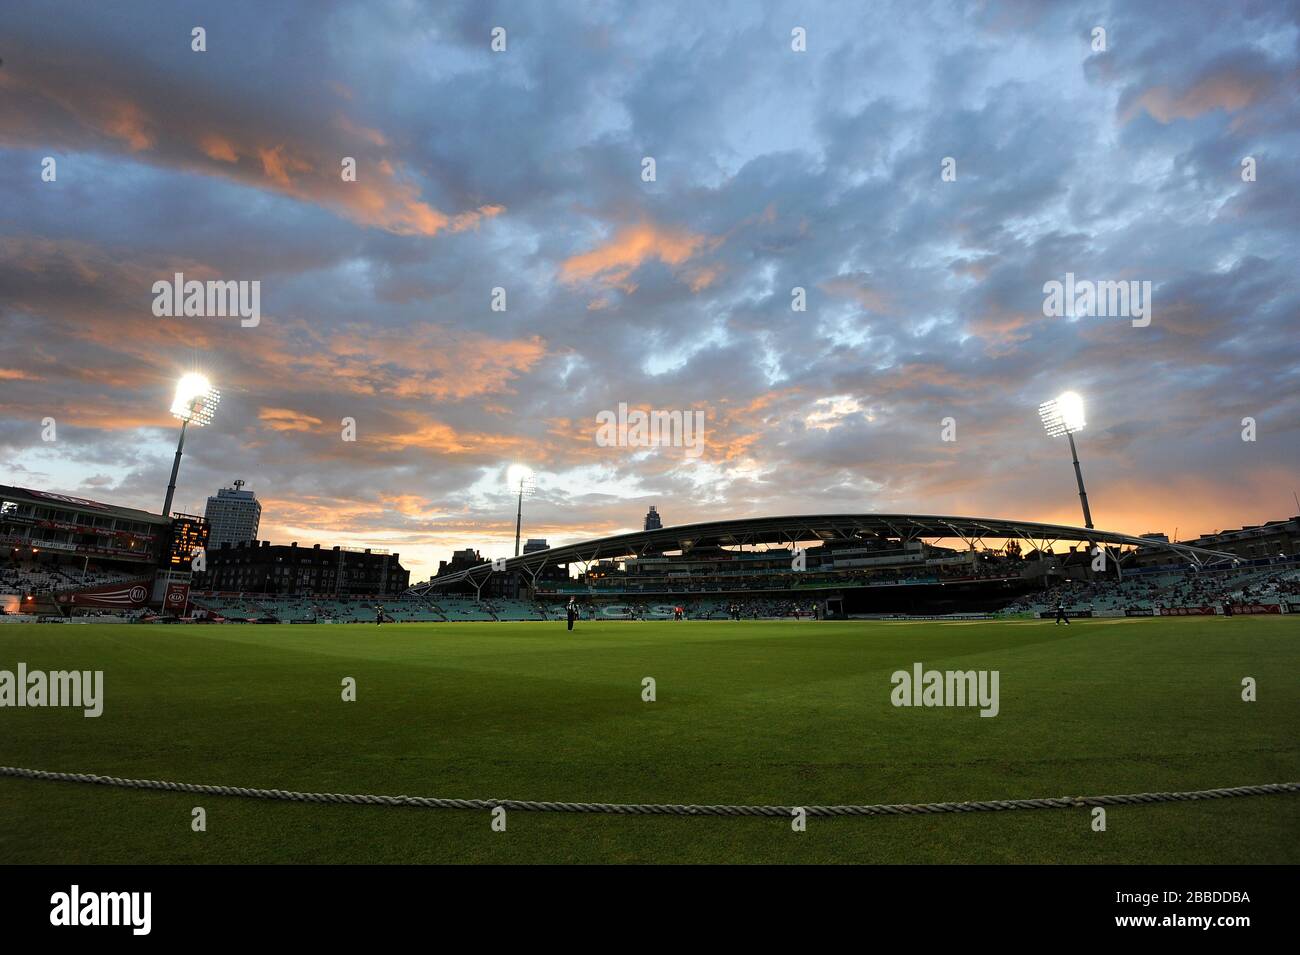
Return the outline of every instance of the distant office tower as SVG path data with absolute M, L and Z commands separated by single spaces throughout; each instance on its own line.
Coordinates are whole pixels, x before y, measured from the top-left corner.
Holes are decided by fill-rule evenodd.
M 548 549 L 548 544 L 546 539 L 528 539 L 522 548 L 525 554 Z
M 219 549 L 223 543 L 236 544 L 257 539 L 262 506 L 253 492 L 243 490 L 244 480 L 234 480 L 233 487 L 219 489 L 216 496 L 209 496 L 204 514 L 210 528 L 208 546 L 210 550 Z
M 662 528 L 662 522 L 655 506 L 650 506 L 644 521 L 644 530 L 648 531 Z

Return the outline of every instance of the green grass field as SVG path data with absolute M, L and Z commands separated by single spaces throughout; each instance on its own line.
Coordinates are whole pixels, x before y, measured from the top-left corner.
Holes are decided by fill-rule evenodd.
M 570 635 L 561 623 L 295 626 L 9 626 L 0 628 L 0 669 L 100 669 L 105 673 L 105 713 L 89 720 L 77 709 L 0 708 L 0 765 L 280 789 L 567 801 L 781 804 L 918 802 L 1202 789 L 1300 779 L 1300 620 L 1240 617 L 1232 619 L 1080 620 L 1068 629 L 1037 621 L 970 623 L 583 623 Z M 1110 809 L 1106 833 L 1092 832 L 1088 809 L 820 820 L 797 834 L 786 820 L 510 813 L 506 832 L 492 832 L 488 812 L 290 804 L 0 778 L 0 861 L 21 863 L 480 862 L 1300 863 L 1300 796 L 1282 795 Z M 981 719 L 975 709 L 892 707 L 890 673 L 918 661 L 927 668 L 1000 671 L 1000 716 Z M 1258 702 L 1241 701 L 1241 679 L 1258 680 Z M 207 832 L 191 831 L 191 807 L 207 810 Z M 341 701 L 343 678 L 357 680 L 357 702 Z M 646 676 L 657 681 L 657 702 L 641 701 Z

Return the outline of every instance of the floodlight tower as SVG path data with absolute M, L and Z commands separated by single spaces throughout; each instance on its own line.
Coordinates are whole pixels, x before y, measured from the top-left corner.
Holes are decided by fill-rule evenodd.
M 535 490 L 535 479 L 533 471 L 525 465 L 516 464 L 510 467 L 507 475 L 510 486 L 518 491 L 518 499 L 515 550 L 515 557 L 519 556 L 522 518 L 522 500 L 526 494 L 531 495 Z
M 181 429 L 163 509 L 163 517 L 169 517 L 188 424 L 192 422 L 201 427 L 210 424 L 220 399 L 220 393 L 203 374 L 189 372 L 178 381 L 170 413 L 182 422 Z
M 1049 436 L 1056 437 L 1065 434 L 1068 438 L 1085 521 L 1085 527 L 1089 529 L 1095 528 L 1092 521 L 1073 434 L 1083 429 L 1086 423 L 1082 398 L 1075 392 L 1065 392 L 1056 398 L 1041 404 L 1039 408 L 1040 417 Z

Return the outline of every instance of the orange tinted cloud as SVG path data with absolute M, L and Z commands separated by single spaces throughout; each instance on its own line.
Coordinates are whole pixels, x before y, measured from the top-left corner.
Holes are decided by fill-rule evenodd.
M 435 509 L 432 502 L 425 498 L 411 494 L 380 494 L 380 500 L 394 510 L 406 517 L 424 518 Z
M 199 147 L 208 158 L 229 163 L 236 163 L 239 159 L 234 147 L 226 138 L 213 133 L 209 133 L 201 136 L 198 142 Z
M 291 175 L 311 171 L 312 167 L 309 162 L 287 155 L 284 143 L 271 148 L 260 148 L 257 153 L 264 171 L 269 178 L 280 186 L 288 187 L 292 184 Z
M 429 409 L 437 402 L 455 402 L 513 393 L 515 379 L 530 372 L 547 356 L 547 343 L 539 336 L 509 339 L 432 323 L 395 328 L 361 324 L 325 331 L 291 319 L 264 324 L 258 335 L 231 335 L 220 322 L 153 318 L 147 291 L 158 278 L 179 271 L 200 280 L 216 275 L 205 263 L 156 255 L 135 261 L 116 250 L 69 240 L 0 237 L 0 286 L 8 275 L 23 281 L 11 284 L 6 304 L 45 316 L 48 333 L 67 347 L 95 346 L 86 361 L 55 363 L 33 357 L 24 368 L 4 369 L 0 380 L 59 380 L 127 390 L 143 413 L 155 400 L 165 408 L 177 369 L 168 355 L 213 351 L 223 355 L 222 388 L 261 396 L 263 426 L 279 432 L 307 431 L 322 422 L 301 416 L 296 407 L 317 411 L 288 395 L 309 394 L 323 381 L 331 394 L 359 396 Z M 153 399 L 139 394 L 143 384 L 159 392 Z M 498 398 L 493 413 L 507 412 Z M 128 406 L 122 422 L 134 419 Z
M 498 339 L 475 332 L 430 324 L 410 329 L 355 329 L 336 334 L 328 339 L 325 353 L 294 359 L 301 365 L 314 366 L 317 373 L 346 381 L 353 390 L 372 394 L 377 384 L 386 393 L 404 399 L 460 400 L 508 391 L 512 380 L 533 368 L 546 354 L 546 344 L 538 335 L 525 339 Z
M 697 254 L 715 249 L 721 240 L 683 230 L 660 226 L 648 221 L 617 230 L 608 241 L 594 249 L 568 258 L 561 264 L 561 280 L 565 282 L 592 281 L 612 287 L 628 288 L 628 279 L 634 271 L 647 261 L 657 260 L 670 267 L 681 266 Z M 692 273 L 692 285 L 704 278 L 701 288 L 710 284 L 717 273 L 704 270 Z
M 1126 123 L 1143 110 L 1163 125 L 1178 119 L 1193 119 L 1215 109 L 1222 109 L 1230 113 L 1239 111 L 1252 104 L 1268 91 L 1272 81 L 1262 74 L 1250 75 L 1227 67 L 1208 74 L 1181 91 L 1162 85 L 1145 90 L 1135 97 L 1124 112 L 1122 119 Z
M 400 430 L 373 435 L 369 440 L 380 450 L 393 451 L 414 448 L 450 455 L 482 455 L 493 458 L 536 453 L 535 441 L 517 436 L 481 432 L 461 431 L 443 422 L 432 420 L 425 414 L 410 413 L 397 416 L 407 425 Z
M 277 408 L 262 408 L 259 413 L 259 419 L 265 427 L 277 431 L 310 431 L 322 425 L 322 419 L 289 409 Z
M 110 135 L 123 141 L 135 153 L 152 147 L 155 141 L 153 133 L 148 129 L 149 121 L 140 107 L 136 104 L 123 100 L 113 100 L 105 104 L 106 108 L 100 117 L 100 127 Z
M 374 146 L 384 147 L 388 145 L 388 140 L 379 130 L 366 127 L 356 123 L 343 113 L 336 117 L 335 122 L 344 133 L 350 136 L 362 139 Z
M 863 273 L 837 276 L 821 284 L 821 288 L 829 294 L 850 299 L 857 302 L 859 306 L 867 310 L 880 313 L 890 313 L 892 306 L 888 294 L 872 284 L 869 276 Z
M 266 514 L 275 516 L 273 523 L 263 522 L 258 534 L 265 539 L 309 541 L 310 532 L 315 531 L 323 535 L 322 543 L 339 543 L 351 532 L 368 527 L 370 523 L 382 517 L 383 508 L 380 503 L 351 498 L 339 499 L 302 494 L 281 498 L 259 494 Z
M 742 404 L 734 404 L 724 400 L 711 407 L 706 415 L 706 425 L 703 457 L 708 460 L 734 463 L 751 457 L 757 444 L 771 430 L 774 420 L 780 415 L 782 407 L 798 400 L 801 390 L 798 386 L 770 391 L 757 395 Z
M 1043 320 L 1042 314 L 1034 315 L 997 308 L 991 308 L 980 314 L 971 316 L 966 323 L 966 327 L 969 332 L 983 340 L 997 353 L 1003 353 L 1016 344 L 1030 338 L 1029 327 L 1032 321 Z
M 689 287 L 692 292 L 698 292 L 712 285 L 722 271 L 721 267 L 714 265 L 693 270 L 687 275 Z
M 288 114 L 250 121 L 231 114 L 229 106 L 195 90 L 189 91 L 195 102 L 178 111 L 171 85 L 150 78 L 120 78 L 105 64 L 28 59 L 0 70 L 0 85 L 18 106 L 0 113 L 0 141 L 20 145 L 62 146 L 73 149 L 123 149 L 152 164 L 221 177 L 333 209 L 356 222 L 398 234 L 428 236 L 471 229 L 505 211 L 501 204 L 483 203 L 462 211 L 444 212 L 423 199 L 419 182 L 399 156 L 389 155 L 389 140 L 380 132 L 342 115 L 318 123 L 312 116 Z M 344 182 L 340 174 L 342 156 L 357 160 L 357 181 Z M 259 111 L 268 108 L 266 100 L 258 102 Z

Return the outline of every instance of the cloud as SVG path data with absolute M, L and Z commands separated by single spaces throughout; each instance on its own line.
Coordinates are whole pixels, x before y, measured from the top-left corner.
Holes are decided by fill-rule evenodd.
M 1162 84 L 1126 94 L 1126 103 L 1122 108 L 1122 122 L 1129 122 L 1140 112 L 1145 112 L 1159 123 L 1166 124 L 1182 119 L 1191 120 L 1216 110 L 1235 113 L 1253 106 L 1271 94 L 1277 85 L 1277 78 L 1270 70 L 1257 64 L 1224 63 L 1213 65 L 1181 87 Z
M 289 409 L 277 408 L 262 408 L 258 417 L 263 426 L 274 431 L 313 431 L 317 429 L 323 424 L 322 419 Z
M 177 423 L 166 413 L 176 375 L 201 367 L 224 391 L 216 422 L 188 439 L 178 498 L 189 507 L 239 475 L 261 494 L 267 539 L 397 549 L 419 577 L 457 546 L 510 552 L 515 516 L 503 469 L 522 460 L 540 472 L 526 532 L 557 542 L 637 527 L 650 503 L 672 524 L 741 514 L 906 510 L 1078 521 L 1068 457 L 1040 432 L 1037 403 L 1069 386 L 1088 400 L 1089 427 L 1078 442 L 1098 524 L 1120 530 L 1196 532 L 1279 516 L 1292 507 L 1285 477 L 1300 468 L 1296 173 L 1291 162 L 1298 104 L 1294 14 L 1285 6 L 1128 5 L 1108 13 L 1109 52 L 1093 54 L 1084 15 L 1066 5 L 993 2 L 969 9 L 886 2 L 873 32 L 843 29 L 857 12 L 847 1 L 813 5 L 799 13 L 812 41 L 806 54 L 790 54 L 767 8 L 670 3 L 632 21 L 597 5 L 513 6 L 510 55 L 491 55 L 472 3 L 225 4 L 208 12 L 208 53 L 189 51 L 189 14 L 176 4 L 86 5 L 73 23 L 35 0 L 8 0 L 0 87 L 0 317 L 7 347 L 0 372 L 0 478 L 74 492 L 93 479 L 118 504 L 156 508 L 170 471 Z M 1152 280 L 1153 323 L 1043 317 L 1043 284 L 1070 271 L 1083 278 Z M 193 278 L 261 281 L 263 322 L 154 318 L 149 288 L 178 270 Z M 626 401 L 631 407 L 704 411 L 702 455 L 596 446 L 595 413 Z M 642 156 L 658 158 L 659 182 L 638 181 Z M 1259 181 L 1240 181 L 1242 156 L 1258 157 Z M 39 421 L 58 419 L 59 442 L 41 442 Z M 1239 440 L 1244 416 L 1258 420 L 1259 441 Z M 40 180 L 43 157 L 58 158 L 58 181 Z M 791 311 L 792 288 L 808 289 L 808 311 Z M 942 157 L 957 158 L 957 181 L 940 180 Z M 342 418 L 357 420 L 357 442 L 339 440 Z M 343 157 L 357 160 L 357 182 L 341 179 Z M 508 310 L 491 309 L 495 287 L 508 289 Z M 955 419 L 957 442 L 940 440 L 946 417 Z
M 820 287 L 830 295 L 850 299 L 866 310 L 879 313 L 890 313 L 892 309 L 887 293 L 871 280 L 870 276 L 864 273 L 858 273 L 851 275 L 840 275 L 821 283 Z
M 561 280 L 567 283 L 589 282 L 627 290 L 636 287 L 629 282 L 630 276 L 647 261 L 657 261 L 669 267 L 680 267 L 702 252 L 714 250 L 721 241 L 680 229 L 675 229 L 644 221 L 633 225 L 621 227 L 605 242 L 586 252 L 570 256 L 561 263 Z M 716 276 L 716 270 L 700 269 L 691 272 L 686 280 L 694 292 L 707 287 Z
M 454 212 L 443 211 L 424 198 L 419 177 L 394 154 L 383 134 L 340 114 L 328 120 L 299 104 L 277 103 L 272 99 L 247 100 L 197 84 L 180 91 L 164 74 L 139 63 L 127 67 L 96 56 L 77 57 L 57 48 L 43 57 L 22 58 L 0 73 L 0 85 L 14 105 L 0 112 L 0 144 L 115 154 L 123 149 L 133 160 L 224 179 L 330 209 L 358 223 L 402 235 L 434 236 L 442 232 L 465 232 L 506 211 L 500 203 L 481 202 Z M 358 171 L 356 181 L 344 181 L 341 174 L 343 157 L 354 158 Z

